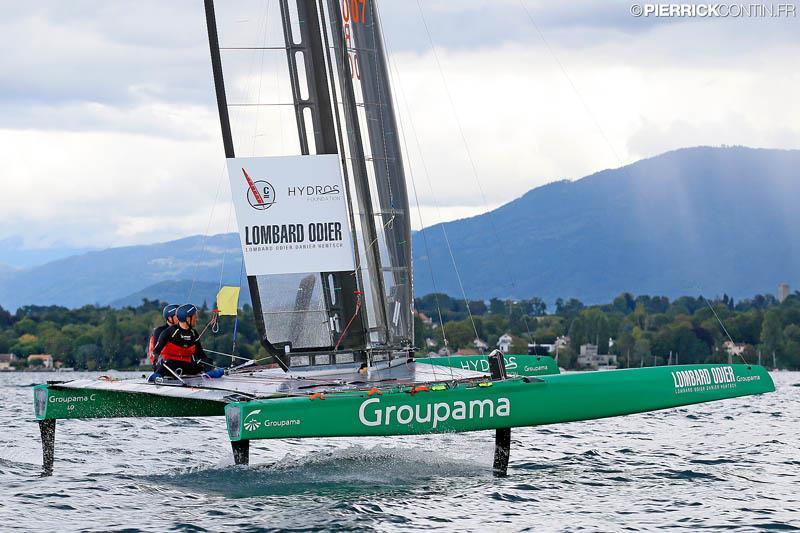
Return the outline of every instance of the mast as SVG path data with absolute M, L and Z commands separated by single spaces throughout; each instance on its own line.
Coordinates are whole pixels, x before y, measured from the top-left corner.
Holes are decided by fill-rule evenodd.
M 315 154 L 338 154 L 337 132 L 341 133 L 334 118 L 323 43 L 317 0 L 280 0 L 281 18 L 301 153 L 305 155 L 312 154 L 312 141 Z M 365 348 L 365 323 L 357 305 L 361 282 L 358 271 L 320 273 L 328 316 L 337 326 L 334 332 L 340 336 L 339 348 Z M 296 2 L 299 35 L 293 34 L 289 1 Z M 351 202 L 349 209 L 351 224 L 355 229 Z M 307 87 L 308 95 L 304 98 L 301 86 Z M 342 326 L 345 324 L 351 324 L 345 335 Z M 300 63 L 306 78 L 301 80 Z M 347 181 L 346 166 L 343 165 L 346 183 Z M 353 240 L 357 243 L 357 237 L 354 233 Z M 358 255 L 357 245 L 354 251 Z

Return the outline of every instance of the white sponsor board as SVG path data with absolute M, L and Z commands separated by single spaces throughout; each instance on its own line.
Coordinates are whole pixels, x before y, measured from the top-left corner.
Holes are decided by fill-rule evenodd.
M 353 245 L 338 155 L 241 158 L 228 159 L 228 171 L 246 267 L 248 275 L 255 275 L 354 270 Z

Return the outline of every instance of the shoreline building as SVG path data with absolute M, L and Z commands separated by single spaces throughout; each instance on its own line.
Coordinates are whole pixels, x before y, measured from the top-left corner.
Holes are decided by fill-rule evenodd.
M 15 354 L 11 353 L 7 353 L 5 354 L 0 354 L 0 371 L 14 370 L 14 367 L 12 365 L 17 359 Z
M 613 354 L 598 354 L 598 346 L 593 344 L 584 344 L 580 346 L 580 352 L 577 359 L 577 363 L 579 367 L 596 369 L 601 368 L 616 368 L 617 362 L 617 357 Z
M 52 355 L 48 354 L 33 354 L 28 356 L 27 361 L 29 367 L 35 366 L 39 365 L 46 369 L 50 369 L 53 368 L 53 360 Z
M 790 294 L 790 288 L 788 283 L 781 283 L 778 288 L 778 293 L 777 295 L 779 303 L 783 303 Z
M 497 348 L 503 353 L 509 353 L 510 348 L 513 342 L 513 338 L 508 332 L 500 336 L 496 344 Z

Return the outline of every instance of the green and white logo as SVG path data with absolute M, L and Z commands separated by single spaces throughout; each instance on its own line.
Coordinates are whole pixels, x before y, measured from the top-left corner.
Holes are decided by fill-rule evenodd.
M 255 431 L 261 426 L 261 422 L 254 418 L 250 418 L 255 415 L 260 414 L 262 410 L 258 409 L 249 413 L 245 418 L 243 422 L 243 426 L 249 431 Z

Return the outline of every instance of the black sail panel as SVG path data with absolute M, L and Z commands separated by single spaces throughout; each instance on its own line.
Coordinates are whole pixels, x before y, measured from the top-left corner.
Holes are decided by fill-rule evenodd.
M 376 234 L 375 244 L 379 251 L 378 275 L 381 279 L 386 330 L 389 344 L 395 346 L 410 345 L 413 341 L 411 254 L 409 204 L 398 132 L 379 17 L 374 0 L 328 0 L 335 52 L 344 72 L 340 76 L 343 86 L 347 80 L 348 87 L 344 87 L 342 92 L 351 92 L 357 118 L 349 128 L 359 130 L 356 136 L 362 145 L 359 150 L 366 164 L 372 203 L 371 213 L 375 220 Z

